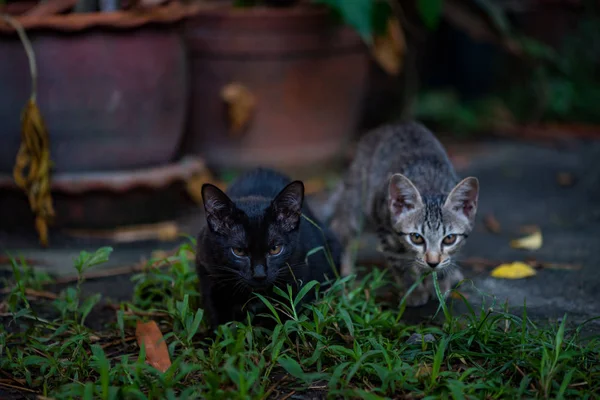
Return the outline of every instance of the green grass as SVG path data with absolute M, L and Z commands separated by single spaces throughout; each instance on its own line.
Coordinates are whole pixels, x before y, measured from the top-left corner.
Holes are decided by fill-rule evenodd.
M 61 399 L 71 398 L 96 399 L 252 398 L 283 397 L 290 393 L 318 392 L 327 397 L 366 398 L 492 399 L 497 398 L 598 398 L 600 391 L 600 340 L 592 337 L 582 346 L 579 334 L 581 327 L 568 328 L 565 317 L 559 324 L 535 325 L 524 310 L 521 315 L 511 315 L 493 303 L 475 308 L 464 299 L 469 312 L 455 317 L 446 302 L 440 302 L 441 323 L 411 326 L 402 322 L 403 306 L 375 298 L 390 285 L 386 272 L 373 269 L 361 280 L 350 277 L 337 280 L 325 290 L 315 282 L 308 283 L 295 299 L 285 290 L 276 291 L 271 298 L 261 297 L 276 320 L 275 309 L 283 310 L 290 320 L 279 321 L 273 330 L 251 326 L 250 321 L 221 326 L 213 339 L 207 338 L 193 264 L 187 257 L 194 245 L 186 244 L 173 256 L 161 262 L 152 260 L 147 271 L 132 277 L 135 286 L 131 302 L 120 304 L 111 323 L 103 331 L 93 331 L 85 325 L 94 314 L 101 295 L 82 298 L 81 287 L 85 270 L 108 259 L 111 249 L 104 248 L 93 254 L 83 253 L 75 263 L 80 278 L 74 287 L 64 289 L 43 318 L 35 301 L 27 299 L 26 288 L 39 288 L 49 280 L 15 261 L 11 292 L 4 298 L 5 312 L 0 330 L 0 390 L 7 390 L 6 384 L 31 390 L 40 395 Z M 136 320 L 157 320 L 165 337 L 173 365 L 167 372 L 161 373 L 145 363 L 145 355 L 133 339 Z M 407 339 L 414 333 L 433 334 L 436 342 L 408 344 Z M 319 298 L 314 304 L 300 306 L 298 300 L 310 290 L 316 290 Z

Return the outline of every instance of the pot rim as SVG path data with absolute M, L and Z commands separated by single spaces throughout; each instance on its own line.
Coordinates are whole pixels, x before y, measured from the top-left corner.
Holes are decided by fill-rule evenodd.
M 329 9 L 323 5 L 306 3 L 301 3 L 287 7 L 271 7 L 262 5 L 258 6 L 244 7 L 234 7 L 230 4 L 218 4 L 198 6 L 191 11 L 190 16 L 227 18 L 236 19 L 252 19 L 302 17 L 305 18 L 329 16 L 330 12 Z
M 152 24 L 168 25 L 177 23 L 195 13 L 199 7 L 194 5 L 188 6 L 175 1 L 163 6 L 145 10 L 132 10 L 109 12 L 77 13 L 46 15 L 19 15 L 11 16 L 26 30 L 40 30 L 45 29 L 63 32 L 77 32 L 95 28 L 104 28 L 122 30 L 129 30 Z M 0 18 L 0 34 L 13 34 L 17 32 L 9 23 Z
M 100 172 L 70 172 L 53 174 L 50 184 L 52 193 L 59 192 L 74 195 L 94 191 L 107 191 L 115 193 L 127 192 L 139 188 L 147 188 L 155 190 L 162 189 L 175 182 L 185 182 L 206 170 L 205 161 L 199 157 L 191 156 L 186 156 L 180 160 L 168 164 L 138 169 Z M 14 181 L 12 174 L 0 173 L 0 189 L 5 189 L 19 191 L 21 190 Z

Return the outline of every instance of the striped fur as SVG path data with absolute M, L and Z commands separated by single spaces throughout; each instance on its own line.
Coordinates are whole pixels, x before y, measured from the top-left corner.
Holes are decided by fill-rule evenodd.
M 405 288 L 411 286 L 420 275 L 433 268 L 441 275 L 441 288 L 445 292 L 462 277 L 452 258 L 464 244 L 472 229 L 476 213 L 479 185 L 477 179 L 472 177 L 460 181 L 442 145 L 427 128 L 415 121 L 381 127 L 369 133 L 359 142 L 356 156 L 339 186 L 332 195 L 329 207 L 332 211 L 330 225 L 345 247 L 342 264 L 342 273 L 346 275 L 352 272 L 353 260 L 352 244 L 363 230 L 376 232 L 379 239 L 379 250 L 385 254 L 388 266 Z M 425 304 L 433 292 L 431 279 L 427 278 L 408 298 L 408 304 L 414 306 Z

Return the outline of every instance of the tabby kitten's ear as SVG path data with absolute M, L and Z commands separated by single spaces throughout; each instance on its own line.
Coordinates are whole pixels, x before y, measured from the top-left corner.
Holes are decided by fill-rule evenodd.
M 470 225 L 473 225 L 476 213 L 478 201 L 479 183 L 477 178 L 473 177 L 468 177 L 458 183 L 448 196 L 444 206 L 445 207 L 462 216 L 466 217 Z
M 391 215 L 393 221 L 396 221 L 406 213 L 421 207 L 423 205 L 421 196 L 418 190 L 408 178 L 401 174 L 397 173 L 392 176 L 389 183 L 388 192 L 388 204 Z
M 234 205 L 233 203 L 225 193 L 215 186 L 211 184 L 204 184 L 201 191 L 203 200 L 204 207 L 206 214 L 206 219 L 209 227 L 214 233 L 225 234 L 233 227 L 234 221 L 233 217 Z
M 304 184 L 300 181 L 294 181 L 286 186 L 276 197 L 273 201 L 271 206 L 275 215 L 275 219 L 280 226 L 286 233 L 296 229 L 299 225 L 302 209 L 304 194 Z

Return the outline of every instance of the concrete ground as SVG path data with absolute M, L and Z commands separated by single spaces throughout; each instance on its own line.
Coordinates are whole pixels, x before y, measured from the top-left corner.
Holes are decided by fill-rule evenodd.
M 470 148 L 453 147 L 457 168 L 462 176 L 473 175 L 479 177 L 481 188 L 477 225 L 461 255 L 467 262 L 464 266 L 465 274 L 480 291 L 496 297 L 499 303 L 507 301 L 517 314 L 526 299 L 529 315 L 542 319 L 556 319 L 567 313 L 573 322 L 581 322 L 592 317 L 600 316 L 600 271 L 596 251 L 600 251 L 600 142 L 574 142 L 559 148 L 514 141 L 498 140 L 478 144 L 474 152 Z M 52 248 L 46 250 L 38 248 L 35 237 L 15 237 L 0 233 L 0 254 L 22 255 L 38 266 L 58 276 L 73 275 L 72 261 L 81 250 L 91 251 L 110 242 L 67 238 L 59 234 L 52 237 Z M 490 272 L 495 263 L 532 259 L 543 263 L 568 264 L 580 269 L 540 269 L 535 277 L 519 280 L 492 279 Z M 153 250 L 174 248 L 178 243 L 149 241 L 130 244 L 112 244 L 115 249 L 111 261 L 101 268 L 109 269 L 130 265 L 148 257 Z M 522 236 L 520 229 L 527 225 L 537 225 L 543 234 L 543 246 L 537 251 L 516 250 L 509 246 L 510 239 Z M 102 285 L 100 280 L 93 287 L 114 298 L 125 298 L 132 286 L 122 279 L 119 285 Z M 184 217 L 181 222 L 182 230 L 194 235 L 202 221 L 201 213 Z M 485 228 L 484 219 L 491 214 L 500 223 L 501 233 L 491 233 Z M 600 333 L 600 321 L 589 323 L 588 332 Z M 559 184 L 559 174 L 567 174 L 570 187 Z M 469 300 L 477 302 L 480 296 L 472 289 L 465 289 L 470 295 Z M 367 248 L 360 257 L 369 260 L 374 256 Z M 482 259 L 487 266 L 479 267 L 472 261 L 476 258 Z

